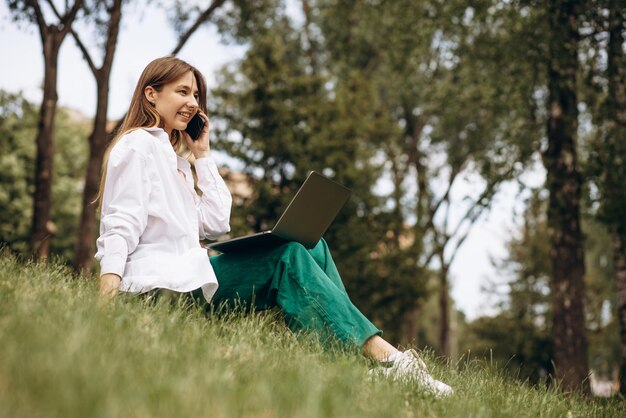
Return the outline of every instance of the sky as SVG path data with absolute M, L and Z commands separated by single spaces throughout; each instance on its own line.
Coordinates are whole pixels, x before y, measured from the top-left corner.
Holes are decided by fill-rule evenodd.
M 492 266 L 491 257 L 500 258 L 506 256 L 505 243 L 514 231 L 514 212 L 521 213 L 520 201 L 516 198 L 517 188 L 513 183 L 504 185 L 488 215 L 481 217 L 460 249 L 450 270 L 451 295 L 457 308 L 464 312 L 468 319 L 493 313 L 498 297 L 482 290 L 489 280 L 500 281 L 506 279 Z M 131 10 L 131 15 L 123 20 L 111 76 L 109 119 L 119 118 L 125 113 L 136 82 L 145 65 L 153 59 L 167 54 L 174 48 L 177 38 L 162 11 L 146 9 L 141 18 L 137 10 Z M 43 78 L 43 63 L 41 43 L 38 31 L 34 26 L 23 25 L 19 26 L 12 22 L 5 2 L 0 2 L 0 54 L 3 58 L 3 63 L 0 67 L 0 89 L 14 93 L 21 92 L 31 101 L 37 103 L 41 102 Z M 75 109 L 88 116 L 95 115 L 96 89 L 95 81 L 72 38 L 68 36 L 62 46 L 59 59 L 58 85 L 59 105 Z M 209 86 L 215 86 L 215 71 L 225 64 L 242 57 L 245 51 L 244 47 L 222 44 L 213 26 L 206 26 L 195 33 L 178 56 L 200 69 L 207 79 Z M 528 181 L 532 184 L 540 184 L 544 176 L 540 172 L 532 174 Z M 452 191 L 459 197 L 470 184 L 462 183 Z

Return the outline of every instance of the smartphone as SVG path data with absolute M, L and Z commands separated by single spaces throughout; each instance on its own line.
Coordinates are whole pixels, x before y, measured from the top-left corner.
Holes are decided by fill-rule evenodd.
M 188 133 L 192 140 L 197 140 L 205 125 L 204 119 L 197 113 L 191 118 L 185 130 Z

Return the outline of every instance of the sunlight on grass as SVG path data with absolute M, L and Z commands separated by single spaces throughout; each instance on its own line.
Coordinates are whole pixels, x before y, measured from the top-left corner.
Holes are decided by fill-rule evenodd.
M 264 417 L 366 417 L 370 416 L 401 417 L 532 417 L 617 417 L 623 414 L 621 401 L 589 400 L 565 396 L 549 390 L 533 388 L 508 380 L 498 369 L 485 362 L 474 361 L 451 367 L 439 363 L 430 355 L 425 355 L 434 375 L 452 385 L 457 392 L 451 399 L 437 400 L 408 385 L 367 381 L 368 362 L 356 353 L 335 348 L 324 349 L 315 335 L 295 335 L 286 328 L 277 313 L 209 313 L 185 303 L 152 302 L 136 297 L 120 297 L 105 303 L 98 298 L 94 280 L 77 279 L 65 268 L 52 263 L 46 267 L 20 262 L 5 254 L 0 257 L 0 417 L 171 417 L 194 416 L 229 417 L 245 416 Z

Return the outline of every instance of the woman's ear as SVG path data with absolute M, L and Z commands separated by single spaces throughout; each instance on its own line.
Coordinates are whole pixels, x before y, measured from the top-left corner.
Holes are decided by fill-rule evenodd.
M 153 105 L 155 105 L 156 99 L 156 90 L 151 86 L 146 86 L 144 90 L 144 95 L 149 102 Z

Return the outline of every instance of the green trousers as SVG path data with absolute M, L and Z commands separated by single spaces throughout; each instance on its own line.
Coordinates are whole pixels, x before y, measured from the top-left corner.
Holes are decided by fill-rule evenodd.
M 257 310 L 262 310 L 276 307 L 280 308 L 288 326 L 294 331 L 311 330 L 318 332 L 322 337 L 330 336 L 343 344 L 361 347 L 371 336 L 383 334 L 350 301 L 325 241 L 322 239 L 313 249 L 308 250 L 300 244 L 293 242 L 278 246 L 250 251 L 227 253 L 211 257 L 210 260 L 219 282 L 219 287 L 212 301 L 214 305 L 233 305 L 242 303 Z

